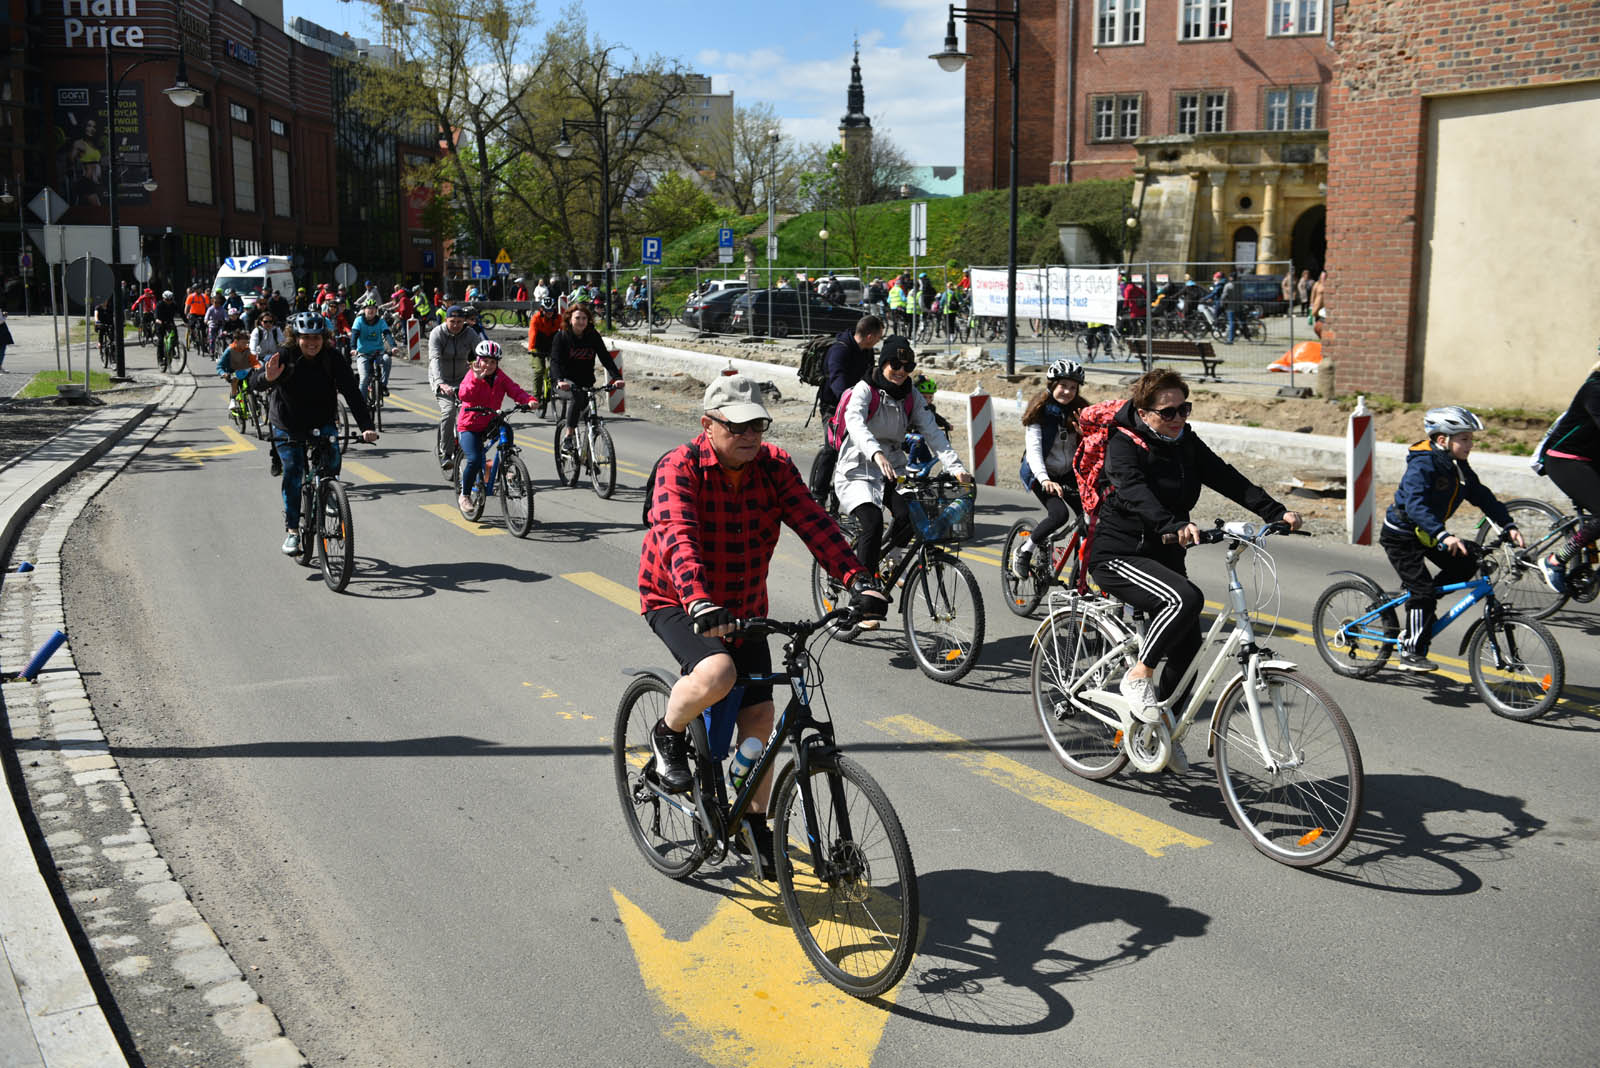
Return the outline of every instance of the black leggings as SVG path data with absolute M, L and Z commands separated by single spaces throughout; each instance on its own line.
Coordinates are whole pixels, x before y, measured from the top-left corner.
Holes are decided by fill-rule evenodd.
M 1036 523 L 1030 535 L 1030 539 L 1036 548 L 1045 546 L 1053 535 L 1065 525 L 1075 520 L 1074 505 L 1067 500 L 1046 492 L 1037 481 L 1031 487 L 1035 496 L 1046 509 L 1045 517 Z
M 877 572 L 883 535 L 883 513 L 879 506 L 866 502 L 853 509 L 851 514 L 859 526 L 860 532 L 856 542 L 856 553 L 859 564 L 870 572 Z M 904 546 L 910 542 L 911 524 L 908 503 L 893 487 L 885 487 L 885 503 L 892 513 L 893 521 L 890 530 L 890 544 L 895 547 Z
M 575 429 L 587 409 L 591 395 L 588 388 L 574 384 L 570 397 L 567 403 L 565 415 L 563 421 L 565 426 L 571 429 Z
M 1139 652 L 1139 661 L 1152 668 L 1165 661 L 1159 688 L 1160 699 L 1166 700 L 1201 648 L 1203 638 L 1199 624 L 1205 595 L 1185 574 L 1183 549 L 1165 549 L 1158 555 L 1109 557 L 1096 560 L 1089 570 L 1094 580 L 1106 593 L 1148 614 L 1150 622 Z
M 1593 543 L 1600 534 L 1600 462 L 1546 458 L 1546 474 L 1571 500 L 1588 514 L 1588 520 L 1574 528 L 1573 538 L 1557 551 L 1564 561 L 1573 557 L 1585 546 Z

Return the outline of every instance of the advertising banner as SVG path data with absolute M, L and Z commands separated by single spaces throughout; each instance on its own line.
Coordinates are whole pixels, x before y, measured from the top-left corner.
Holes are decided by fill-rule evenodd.
M 107 114 L 105 87 L 81 84 L 56 86 L 55 116 L 57 155 L 56 165 L 70 205 L 105 205 L 107 197 L 107 168 L 109 164 L 110 138 L 115 137 L 118 157 L 117 196 L 120 205 L 148 204 L 152 196 L 142 186 L 152 175 L 144 115 L 142 85 L 123 86 L 120 90 L 114 117 Z
M 1111 323 L 1116 320 L 1118 273 L 1115 269 L 1021 268 L 1017 271 L 1016 313 L 1019 319 L 1046 319 L 1066 321 Z M 999 269 L 974 269 L 971 273 L 973 314 L 999 318 L 1006 316 L 1006 293 L 1007 271 Z

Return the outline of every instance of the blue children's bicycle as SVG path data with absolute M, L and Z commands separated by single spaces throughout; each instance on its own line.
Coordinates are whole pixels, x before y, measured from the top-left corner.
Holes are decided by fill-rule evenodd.
M 1508 539 L 1504 532 L 1498 539 L 1484 546 L 1466 543 L 1476 559 L 1479 574 L 1473 580 L 1439 587 L 1439 593 L 1464 592 L 1464 596 L 1435 621 L 1432 632 L 1435 637 L 1476 604 L 1483 602 L 1483 615 L 1469 626 L 1457 654 L 1466 657 L 1470 677 L 1480 697 L 1496 714 L 1523 722 L 1544 715 L 1560 701 L 1564 682 L 1564 661 L 1559 647 L 1548 628 L 1500 603 L 1493 586 L 1494 550 Z M 1404 639 L 1400 624 L 1410 592 L 1386 592 L 1371 578 L 1356 571 L 1335 571 L 1348 576 L 1325 589 L 1312 608 L 1315 645 L 1324 661 L 1341 676 L 1365 679 L 1377 674 Z

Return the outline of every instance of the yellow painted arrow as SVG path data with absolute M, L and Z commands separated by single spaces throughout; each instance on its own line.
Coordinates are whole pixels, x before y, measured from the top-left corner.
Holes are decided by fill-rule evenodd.
M 256 449 L 255 444 L 229 425 L 217 428 L 229 439 L 230 443 L 201 449 L 190 447 L 179 450 L 174 454 L 176 459 L 186 462 L 201 463 L 207 460 L 230 455 L 252 452 Z
M 890 1016 L 886 1008 L 845 995 L 813 970 L 786 923 L 762 918 L 758 911 L 782 917 L 776 902 L 764 899 L 747 903 L 724 897 L 710 919 L 687 942 L 670 939 L 654 919 L 613 888 L 613 898 L 639 964 L 642 979 L 670 1022 L 666 1036 L 693 1054 L 720 1068 L 792 1068 L 804 1065 L 868 1068 Z M 893 1002 L 900 987 L 883 996 Z

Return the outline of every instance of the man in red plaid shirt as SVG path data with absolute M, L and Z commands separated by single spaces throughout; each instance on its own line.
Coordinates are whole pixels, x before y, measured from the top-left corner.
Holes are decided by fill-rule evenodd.
M 728 638 L 734 620 L 768 615 L 767 574 L 783 523 L 791 526 L 830 573 L 863 600 L 863 617 L 882 619 L 888 602 L 858 561 L 834 521 L 810 493 L 789 455 L 760 437 L 772 424 L 753 379 L 737 375 L 716 378 L 703 397 L 702 435 L 664 455 L 657 468 L 638 574 L 642 611 L 651 628 L 677 659 L 683 674 L 671 691 L 665 716 L 651 735 L 657 774 L 665 788 L 676 793 L 690 787 L 685 730 L 692 718 L 730 693 L 738 676 L 771 672 L 771 657 L 765 638 Z M 770 683 L 746 687 L 738 714 L 736 745 L 752 735 L 765 742 L 771 733 L 775 710 Z M 750 819 L 764 878 L 773 878 L 771 833 L 765 818 L 770 773 L 752 800 Z

